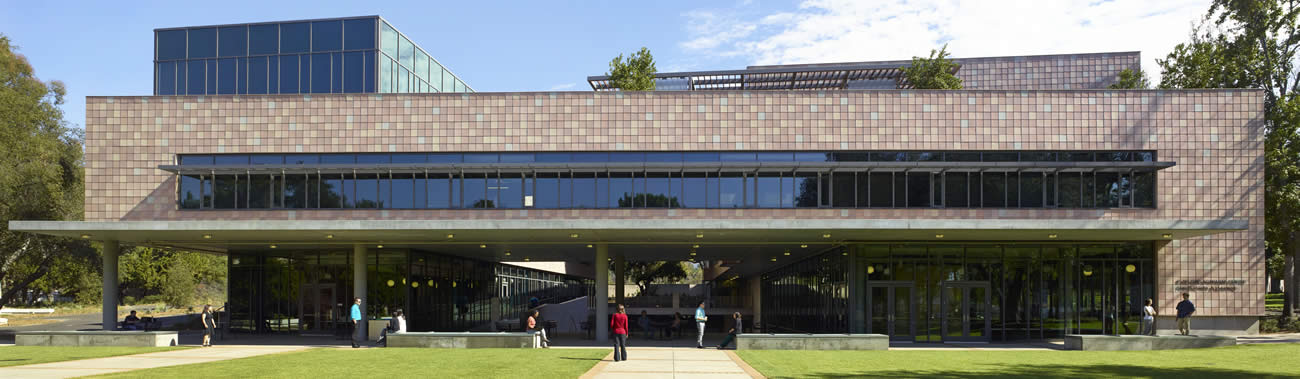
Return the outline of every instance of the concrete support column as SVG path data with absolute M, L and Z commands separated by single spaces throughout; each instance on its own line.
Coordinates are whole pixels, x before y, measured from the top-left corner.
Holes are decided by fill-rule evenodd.
M 102 248 L 103 257 L 102 262 L 103 265 L 102 270 L 103 274 L 102 281 L 102 324 L 103 330 L 110 331 L 116 329 L 117 318 L 118 292 L 118 260 L 120 252 L 120 246 L 119 241 L 113 240 L 103 241 Z
M 367 306 L 368 302 L 367 293 L 367 252 L 365 246 L 361 244 L 354 244 L 354 249 L 352 259 L 353 265 L 354 287 L 353 297 L 363 299 L 360 307 L 363 320 L 358 323 L 356 327 L 361 328 L 361 336 L 363 341 L 368 340 L 368 331 Z
M 593 266 L 595 274 L 595 300 L 593 305 L 595 312 L 595 321 L 593 327 L 595 331 L 595 337 L 596 341 L 607 341 L 609 337 L 608 321 L 609 323 L 609 309 L 608 302 L 609 298 L 608 263 L 609 259 L 608 244 L 597 244 Z
M 614 259 L 615 271 L 615 304 L 625 304 L 625 296 L 626 261 L 624 255 L 621 253 L 616 255 Z
M 755 327 L 761 327 L 762 317 L 762 296 L 761 292 L 762 288 L 762 282 L 761 275 L 755 275 L 749 282 L 751 301 L 752 299 L 752 322 Z
M 853 251 L 847 256 L 848 278 L 848 286 L 847 291 L 850 319 L 848 333 L 865 333 L 865 305 L 863 299 L 863 283 L 865 279 L 862 274 L 857 257 L 856 249 L 845 248 Z

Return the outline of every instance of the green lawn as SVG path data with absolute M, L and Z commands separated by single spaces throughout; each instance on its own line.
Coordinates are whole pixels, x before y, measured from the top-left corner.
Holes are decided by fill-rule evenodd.
M 183 349 L 187 347 L 94 347 L 72 346 L 5 346 L 0 348 L 0 367 L 52 362 L 146 353 L 179 349 Z
M 305 351 L 261 356 L 208 363 L 185 365 L 133 371 L 104 376 L 114 378 L 321 378 L 393 378 L 416 377 L 461 378 L 577 378 L 590 369 L 609 353 L 608 349 L 462 349 L 384 348 L 359 349 L 337 348 L 317 348 Z
M 1273 311 L 1281 311 L 1283 307 L 1284 300 L 1283 295 L 1285 294 L 1277 293 L 1275 294 L 1266 294 L 1266 310 Z
M 1296 364 L 1300 353 L 1300 344 L 1275 344 L 1271 345 L 1249 345 L 1207 349 L 1119 352 L 1045 351 L 811 351 L 741 350 L 737 352 L 746 362 L 769 378 L 817 378 L 873 376 L 899 378 L 997 378 L 1010 377 L 1033 378 L 1127 378 L 1131 377 L 1184 379 L 1238 377 L 1243 378 L 1300 377 L 1300 365 Z

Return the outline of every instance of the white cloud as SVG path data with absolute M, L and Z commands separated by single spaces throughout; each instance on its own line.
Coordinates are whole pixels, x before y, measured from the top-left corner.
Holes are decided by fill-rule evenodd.
M 711 49 L 747 36 L 758 27 L 754 22 L 744 22 L 732 16 L 721 16 L 713 12 L 700 10 L 695 10 L 684 14 L 688 24 L 687 29 L 693 37 L 689 40 L 682 42 L 681 46 L 689 50 L 700 50 Z
M 577 84 L 575 83 L 563 83 L 565 84 L 560 84 L 554 85 L 549 88 L 550 91 L 554 91 L 567 90 L 575 88 Z
M 1154 77 L 1159 75 L 1154 59 L 1162 58 L 1178 43 L 1186 41 L 1193 24 L 1201 19 L 1209 6 L 1208 0 L 1150 0 L 1146 1 L 1048 0 L 973 1 L 935 0 L 896 0 L 887 2 L 846 0 L 805 0 L 794 10 L 771 13 L 751 20 L 728 19 L 713 12 L 697 11 L 687 13 L 689 39 L 681 44 L 691 52 L 712 58 L 738 56 L 754 64 L 774 64 L 898 60 L 923 55 L 947 42 L 954 57 L 971 57 L 1131 51 L 1142 51 L 1144 69 Z

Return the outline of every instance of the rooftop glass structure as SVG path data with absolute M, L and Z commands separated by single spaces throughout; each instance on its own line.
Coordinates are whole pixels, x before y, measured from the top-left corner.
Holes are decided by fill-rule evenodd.
M 285 94 L 318 93 L 405 93 L 474 92 L 463 81 L 379 16 L 357 17 L 155 29 L 154 95 Z

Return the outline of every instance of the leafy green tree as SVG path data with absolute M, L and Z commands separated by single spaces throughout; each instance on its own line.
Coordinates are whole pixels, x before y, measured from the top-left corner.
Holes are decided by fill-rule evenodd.
M 1108 86 L 1109 89 L 1150 89 L 1150 81 L 1145 71 L 1141 70 L 1123 69 L 1117 76 L 1117 82 Z
M 626 58 L 621 54 L 610 62 L 610 70 L 606 73 L 612 86 L 623 91 L 655 91 L 655 75 L 657 71 L 654 60 L 648 48 L 643 47 L 637 52 L 632 54 Z
M 30 301 L 26 294 L 55 267 L 71 267 L 64 263 L 94 264 L 96 255 L 87 241 L 14 232 L 7 228 L 10 220 L 79 220 L 83 218 L 84 194 L 82 136 L 79 131 L 67 126 L 61 109 L 66 91 L 61 81 L 39 81 L 27 60 L 18 53 L 8 37 L 0 35 L 0 169 L 0 281 L 4 290 L 0 295 L 0 307 L 19 301 Z M 64 280 L 75 276 L 65 275 L 60 278 L 51 278 L 39 285 L 49 289 L 70 284 Z
M 1300 2 L 1279 0 L 1259 1 L 1214 0 L 1200 26 L 1193 30 L 1190 41 L 1179 45 L 1164 59 L 1157 61 L 1162 70 L 1161 88 L 1262 88 L 1265 92 L 1264 126 L 1265 130 L 1265 232 L 1268 246 L 1286 252 L 1285 266 L 1282 273 L 1287 283 L 1284 314 L 1290 315 L 1299 301 L 1295 260 L 1300 247 L 1300 136 L 1297 128 L 1300 124 L 1300 100 L 1294 90 L 1300 83 L 1300 74 L 1296 67 L 1297 52 L 1300 48 Z
M 949 59 L 950 55 L 946 50 L 946 44 L 940 49 L 931 51 L 929 58 L 913 57 L 911 65 L 899 68 L 903 74 L 903 83 L 900 83 L 900 87 L 907 86 L 917 89 L 963 89 L 963 81 L 954 74 L 960 65 Z
M 692 269 L 690 263 L 677 261 L 626 261 L 626 281 L 638 285 L 640 295 L 652 295 L 649 289 L 649 284 L 662 283 L 674 283 L 686 279 L 692 275 Z M 609 276 L 612 284 L 616 271 L 615 264 L 617 259 L 609 263 Z
M 194 277 L 193 273 L 188 264 L 175 264 L 167 268 L 165 283 L 161 290 L 162 299 L 169 306 L 176 308 L 194 306 L 199 301 L 198 290 L 198 284 Z

